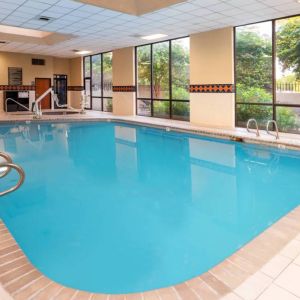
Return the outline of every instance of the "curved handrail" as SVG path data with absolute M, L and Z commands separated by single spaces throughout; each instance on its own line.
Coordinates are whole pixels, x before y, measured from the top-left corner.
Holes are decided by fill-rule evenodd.
M 12 101 L 25 109 L 29 111 L 30 111 L 29 108 L 28 108 L 24 105 L 20 103 L 14 99 L 10 98 L 6 98 L 5 103 L 5 110 L 7 113 L 7 103 L 8 101 Z
M 275 139 L 279 139 L 279 133 L 277 123 L 275 120 L 269 120 L 267 123 L 266 128 L 266 132 L 270 135 L 275 136 Z M 269 130 L 269 128 L 270 124 L 274 124 L 275 129 L 276 133 L 276 134 L 271 133 Z
M 255 124 L 256 130 L 256 136 L 258 137 L 260 136 L 258 127 L 258 123 L 257 123 L 256 119 L 252 118 L 248 120 L 247 125 L 247 130 L 248 132 L 252 132 L 249 127 L 252 122 Z
M 12 163 L 12 161 L 11 157 L 7 154 L 3 152 L 0 152 L 0 156 L 4 158 L 6 161 L 6 163 Z M 0 173 L 0 178 L 4 177 L 9 173 L 11 169 L 10 167 L 6 167 L 6 170 L 5 171 Z
M 11 163 L 2 163 L 1 165 L 0 163 L 0 168 L 3 167 L 9 168 L 9 169 L 13 168 L 14 169 L 19 173 L 20 177 L 20 178 L 16 185 L 2 192 L 0 192 L 0 196 L 3 196 L 16 190 L 22 185 L 25 179 L 25 173 L 23 169 L 19 166 L 15 164 Z

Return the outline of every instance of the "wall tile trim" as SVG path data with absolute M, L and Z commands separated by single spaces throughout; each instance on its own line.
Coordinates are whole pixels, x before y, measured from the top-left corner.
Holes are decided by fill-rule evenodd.
M 113 92 L 136 92 L 136 86 L 113 86 Z
M 35 86 L 33 85 L 0 85 L 0 91 L 33 91 L 35 90 Z
M 234 84 L 192 84 L 194 85 L 190 85 L 190 93 L 235 93 L 235 88 Z
M 68 91 L 83 91 L 84 90 L 84 86 L 68 86 Z

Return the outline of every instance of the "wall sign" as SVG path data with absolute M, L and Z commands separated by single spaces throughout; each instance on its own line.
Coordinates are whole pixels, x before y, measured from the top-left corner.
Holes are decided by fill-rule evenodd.
M 22 85 L 22 68 L 14 67 L 8 67 L 8 84 L 11 85 Z

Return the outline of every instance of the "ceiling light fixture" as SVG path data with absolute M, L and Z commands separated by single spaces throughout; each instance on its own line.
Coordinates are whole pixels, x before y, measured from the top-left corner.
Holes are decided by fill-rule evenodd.
M 91 53 L 91 51 L 85 50 L 74 50 L 72 51 L 79 55 L 85 55 Z
M 0 25 L 0 33 L 18 35 L 32 37 L 39 38 L 43 38 L 50 35 L 52 33 L 50 32 L 42 31 L 31 29 L 29 29 L 18 27 L 4 25 Z
M 140 38 L 147 40 L 152 40 L 162 38 L 168 36 L 165 34 L 151 34 L 153 35 L 143 36 Z

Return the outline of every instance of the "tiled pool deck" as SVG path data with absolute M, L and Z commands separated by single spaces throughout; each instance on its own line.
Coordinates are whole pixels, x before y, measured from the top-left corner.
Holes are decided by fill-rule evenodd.
M 224 261 L 207 272 L 195 278 L 175 286 L 144 293 L 125 295 L 115 295 L 93 294 L 65 287 L 47 278 L 36 269 L 28 260 L 23 252 L 19 247 L 3 222 L 0 222 L 0 300 L 14 299 L 27 300 L 48 299 L 77 300 L 81 299 L 100 300 L 205 300 L 215 299 L 234 300 L 240 299 L 277 300 L 293 300 L 300 299 L 300 205 L 253 240 Z M 164 127 L 173 127 L 180 130 L 192 130 L 202 134 L 209 134 L 231 138 L 242 138 L 252 142 L 279 143 L 265 134 L 258 138 L 242 129 L 227 130 L 204 128 L 177 121 L 155 119 L 142 117 L 115 117 L 110 114 L 90 112 L 84 115 L 73 116 L 48 116 L 42 120 L 52 121 L 57 120 L 89 120 L 114 119 Z M 300 148 L 300 137 L 293 135 L 282 135 L 279 142 L 283 146 Z M 0 113 L 0 121 L 23 121 L 31 119 L 25 116 L 11 116 Z

